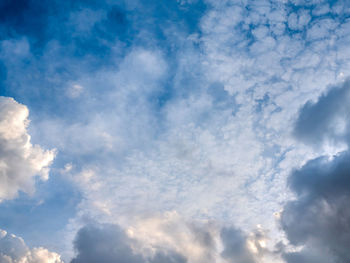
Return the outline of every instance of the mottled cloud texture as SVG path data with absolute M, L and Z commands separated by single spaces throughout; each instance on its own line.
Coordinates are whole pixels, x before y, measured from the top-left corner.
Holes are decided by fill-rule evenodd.
M 8 244 L 2 260 L 29 260 L 29 255 L 48 255 L 54 250 L 66 263 L 119 262 L 162 263 L 174 262 L 201 263 L 232 263 L 349 262 L 349 181 L 350 103 L 350 1 L 346 0 L 91 0 L 60 1 L 22 0 L 1 0 L 0 5 L 0 98 L 0 228 L 23 237 L 27 244 L 19 246 L 19 238 Z

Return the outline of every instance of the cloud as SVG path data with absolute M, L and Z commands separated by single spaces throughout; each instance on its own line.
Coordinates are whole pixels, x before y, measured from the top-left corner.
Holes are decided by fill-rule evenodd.
M 141 248 L 145 250 L 157 248 L 161 251 L 173 251 L 185 258 L 190 262 L 212 262 L 216 256 L 216 242 L 215 238 L 217 231 L 214 225 L 209 222 L 193 221 L 184 220 L 176 211 L 172 211 L 161 214 L 150 216 L 137 216 L 133 219 L 130 218 L 129 224 L 126 225 L 127 233 L 133 238 L 138 241 Z
M 308 101 L 301 109 L 295 126 L 294 132 L 297 138 L 308 144 L 312 144 L 316 146 L 322 146 L 323 143 L 333 143 L 349 141 L 349 108 L 348 102 L 350 99 L 350 81 L 348 80 L 340 86 L 331 87 L 328 92 L 318 98 L 317 102 Z
M 79 230 L 74 245 L 78 253 L 78 255 L 70 263 L 84 263 L 82 262 L 91 263 L 104 262 L 108 263 L 117 262 L 131 262 L 142 262 L 143 258 L 139 255 L 135 254 L 132 249 L 128 244 L 128 237 L 116 226 L 107 225 L 103 226 L 87 226 Z
M 27 247 L 23 239 L 12 234 L 10 234 L 5 231 L 0 229 L 0 262 L 3 263 L 64 263 L 61 259 L 59 254 L 51 252 L 46 249 L 41 247 L 30 249 Z
M 238 229 L 232 228 L 228 229 L 223 229 L 221 233 L 221 237 L 223 241 L 224 247 L 224 249 L 221 256 L 227 260 L 227 262 L 238 263 L 252 263 L 256 262 L 253 255 L 251 251 L 249 251 L 246 242 L 246 238 L 245 238 L 243 233 Z
M 96 218 L 128 218 L 132 215 L 158 211 L 162 212 L 172 210 L 193 218 L 213 218 L 234 223 L 248 232 L 257 224 L 265 224 L 274 229 L 273 215 L 291 195 L 284 184 L 291 169 L 320 154 L 316 151 L 296 142 L 291 135 L 292 123 L 301 105 L 309 99 L 316 99 L 325 89 L 325 85 L 341 78 L 337 72 L 344 72 L 345 76 L 350 72 L 338 59 L 341 52 L 343 61 L 348 61 L 349 47 L 345 29 L 339 25 L 345 21 L 345 13 L 328 15 L 336 20 L 333 24 L 321 17 L 311 17 L 315 7 L 303 1 L 295 2 L 298 7 L 279 1 L 207 1 L 209 8 L 205 10 L 194 34 L 189 35 L 180 28 L 169 26 L 161 41 L 154 34 L 154 44 L 148 44 L 146 49 L 132 47 L 115 69 L 108 71 L 102 70 L 94 76 L 82 73 L 81 84 L 89 98 L 95 98 L 89 109 L 89 100 L 82 100 L 84 106 L 81 112 L 87 121 L 76 123 L 66 129 L 67 133 L 61 141 L 69 140 L 61 149 L 70 153 L 76 169 L 71 174 L 84 197 L 79 212 L 92 215 Z M 59 138 L 64 126 L 58 126 L 55 138 Z M 103 96 L 97 96 L 102 87 L 108 87 Z M 87 162 L 81 161 L 83 154 L 90 156 Z M 183 47 L 174 50 L 171 45 Z M 50 138 L 51 132 L 42 137 Z
M 281 221 L 283 229 L 286 233 L 289 241 L 292 245 L 302 246 L 301 250 L 292 252 L 285 252 L 284 257 L 288 263 L 301 262 L 350 262 L 350 256 L 348 245 L 350 241 L 350 210 L 348 205 L 350 201 L 350 152 L 347 150 L 330 156 L 322 156 L 309 161 L 302 167 L 292 173 L 289 179 L 289 185 L 296 195 L 296 199 L 287 203 L 282 214 Z M 322 144 L 325 138 L 336 141 L 340 139 L 344 140 L 348 147 L 350 142 L 349 138 L 350 134 L 348 112 L 350 99 L 349 94 L 349 82 L 347 81 L 342 85 L 336 86 L 320 97 L 316 103 L 307 102 L 302 109 L 296 124 L 296 135 L 311 145 Z M 340 121 L 344 122 L 342 128 L 335 124 Z
M 98 224 L 90 225 L 81 228 L 77 234 L 74 244 L 75 249 L 77 252 L 77 256 L 70 263 L 96 263 L 100 262 L 111 263 L 139 263 L 143 262 L 154 263 L 162 263 L 166 262 L 173 263 L 185 263 L 188 261 L 182 256 L 172 251 L 156 251 L 152 257 L 147 258 L 133 248 L 133 240 L 129 238 L 123 230 L 117 225 L 106 224 L 102 225 Z
M 13 198 L 21 191 L 28 193 L 33 193 L 34 189 L 34 177 L 38 176 L 43 180 L 48 180 L 49 167 L 55 156 L 55 150 L 47 151 L 43 150 L 39 145 L 32 145 L 30 141 L 30 136 L 27 131 L 28 122 L 28 116 L 29 112 L 26 106 L 20 104 L 11 98 L 5 97 L 0 97 L 0 201 Z
M 1 4 L 6 7 L 0 20 L 4 22 L 1 42 L 4 81 L 7 91 L 26 103 L 34 113 L 36 128 L 32 136 L 60 149 L 63 163 L 72 163 L 70 174 L 75 187 L 81 191 L 82 201 L 78 208 L 78 217 L 86 214 L 112 221 L 116 218 L 128 219 L 138 214 L 174 210 L 191 218 L 211 218 L 233 223 L 248 232 L 259 223 L 275 228 L 272 216 L 290 196 L 285 186 L 286 177 L 290 170 L 319 155 L 319 149 L 311 149 L 295 141 L 291 134 L 291 125 L 301 105 L 308 100 L 314 100 L 324 91 L 327 84 L 340 80 L 350 73 L 349 23 L 345 0 L 330 4 L 326 1 L 149 1 L 145 3 L 139 1 L 99 1 L 49 2 L 31 0 L 18 3 L 7 1 Z M 242 247 L 242 254 L 238 255 L 227 240 L 226 256 L 252 260 L 245 246 L 245 234 L 232 230 L 229 235 Z M 332 130 L 333 123 L 321 125 L 319 129 L 330 128 L 314 137 L 323 140 L 346 141 L 341 129 Z M 313 138 L 297 128 L 303 141 Z M 307 129 L 306 123 L 313 123 L 312 117 L 296 126 Z M 203 240 L 211 241 L 207 234 L 200 234 Z M 344 127 L 343 121 L 334 120 L 334 124 Z M 193 241 L 196 248 L 204 246 Z M 259 251 L 258 244 L 250 245 Z
M 232 226 L 223 227 L 207 221 L 187 221 L 182 218 L 175 212 L 169 212 L 164 215 L 141 217 L 136 221 L 132 219 L 128 226 L 124 228 L 117 224 L 102 224 L 95 222 L 87 224 L 79 230 L 75 238 L 74 244 L 76 255 L 70 263 L 121 262 L 156 263 L 210 263 L 214 262 L 227 263 L 233 262 L 240 263 L 278 262 L 266 246 L 268 238 L 265 232 L 259 227 L 254 231 L 248 235 L 241 230 Z
M 75 84 L 73 85 L 66 90 L 66 93 L 69 98 L 74 99 L 80 96 L 84 89 L 81 85 Z

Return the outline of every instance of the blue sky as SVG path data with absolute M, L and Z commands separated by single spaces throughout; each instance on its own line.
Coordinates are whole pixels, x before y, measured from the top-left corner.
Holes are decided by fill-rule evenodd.
M 303 0 L 166 0 L 162 1 L 118 0 L 41 1 L 37 0 L 2 0 L 0 7 L 0 263 L 63 263 L 127 262 L 150 263 L 183 262 L 193 263 L 218 262 L 290 263 L 299 262 L 350 262 L 347 245 L 350 241 L 349 180 L 349 146 L 350 5 L 349 1 Z

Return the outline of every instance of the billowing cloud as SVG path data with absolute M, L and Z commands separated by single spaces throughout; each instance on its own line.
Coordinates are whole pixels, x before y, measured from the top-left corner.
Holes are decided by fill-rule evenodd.
M 241 230 L 231 226 L 224 227 L 217 225 L 213 222 L 187 221 L 179 217 L 178 213 L 172 212 L 161 216 L 145 217 L 130 223 L 130 227 L 124 228 L 116 224 L 108 224 L 90 223 L 79 230 L 75 238 L 74 245 L 76 252 L 76 256 L 70 263 L 121 262 L 156 263 L 209 263 L 216 262 L 229 263 L 233 262 L 240 263 L 277 262 L 270 251 L 266 248 L 267 237 L 262 229 L 258 228 L 253 232 L 248 235 Z
M 39 145 L 32 145 L 30 141 L 30 136 L 27 131 L 27 127 L 29 123 L 28 118 L 29 111 L 27 107 L 15 101 L 14 99 L 6 97 L 0 97 L 0 201 L 6 199 L 10 199 L 16 196 L 19 190 L 31 194 L 34 190 L 34 177 L 38 176 L 43 180 L 48 180 L 49 166 L 55 157 L 55 150 L 47 151 L 43 150 Z
M 51 123 L 54 131 L 42 137 L 65 142 L 62 150 L 71 153 L 77 179 L 88 170 L 91 175 L 89 181 L 76 181 L 85 198 L 81 208 L 88 213 L 98 213 L 98 208 L 111 215 L 119 217 L 148 210 L 164 211 L 173 209 L 189 216 L 225 218 L 246 229 L 263 222 L 274 228 L 273 215 L 290 196 L 285 186 L 287 176 L 293 167 L 298 167 L 307 160 L 319 155 L 317 151 L 296 142 L 291 135 L 292 125 L 300 106 L 310 99 L 316 99 L 326 88 L 327 84 L 340 80 L 350 72 L 342 62 L 349 59 L 349 52 L 346 10 L 338 8 L 338 4 L 330 6 L 324 1 L 320 1 L 321 10 L 307 1 L 295 1 L 291 4 L 279 1 L 205 1 L 208 5 L 197 25 L 196 32 L 189 36 L 186 31 L 173 25 L 164 34 L 165 40 L 143 49 L 134 48 L 127 52 L 116 68 L 101 71 L 94 76 L 81 73 L 81 84 L 89 98 L 94 98 L 93 107 L 87 108 L 91 101 L 83 99 L 82 121 L 67 127 L 67 134 L 61 136 L 63 128 Z M 102 98 L 96 95 L 102 87 L 109 87 Z M 89 162 L 82 163 L 80 157 L 85 154 L 89 156 Z M 182 46 L 181 50 L 171 49 L 172 45 Z M 180 1 L 186 3 L 196 1 Z
M 56 205 L 50 206 L 45 198 L 39 200 L 54 212 L 69 203 L 76 205 L 71 194 L 65 194 L 64 204 L 49 190 L 63 188 L 69 183 L 82 197 L 75 214 L 70 210 L 64 218 L 73 217 L 69 226 L 71 238 L 86 215 L 104 222 L 121 225 L 122 229 L 114 234 L 117 251 L 100 251 L 96 244 L 90 249 L 107 260 L 119 257 L 131 260 L 186 260 L 201 263 L 214 260 L 260 262 L 267 254 L 263 249 L 265 242 L 259 233 L 249 235 L 258 223 L 272 230 L 275 240 L 284 235 L 275 226 L 273 216 L 291 196 L 286 186 L 287 177 L 291 170 L 320 155 L 337 153 L 347 148 L 347 105 L 347 89 L 336 89 L 317 103 L 313 102 L 324 92 L 328 84 L 340 81 L 350 74 L 350 1 L 304 0 L 260 0 L 238 1 L 234 0 L 104 1 L 5 1 L 0 2 L 0 61 L 0 86 L 30 107 L 35 127 L 31 133 L 35 140 L 58 148 L 61 153 L 58 165 L 69 164 L 60 179 L 68 181 L 53 184 L 45 190 Z M 146 214 L 161 213 L 175 210 L 188 219 L 211 219 L 216 222 L 231 223 L 238 227 L 203 231 L 201 226 L 158 219 L 132 220 Z M 33 177 L 44 173 L 53 156 L 39 147 L 29 146 L 31 153 L 47 157 L 47 163 L 34 171 L 25 166 L 27 180 L 17 182 L 17 188 L 3 198 L 12 198 L 19 191 L 30 192 L 33 188 Z M 85 227 L 76 238 L 76 261 L 90 257 L 81 236 L 85 233 L 93 245 L 97 243 L 87 233 L 105 237 L 104 226 Z M 134 247 L 133 239 L 141 241 L 160 253 L 142 253 Z M 314 257 L 324 246 L 314 246 L 308 252 L 308 258 Z M 304 103 L 294 131 L 292 124 Z M 291 208 L 286 208 L 282 218 L 285 223 L 287 215 Z M 310 144 L 312 148 L 298 142 L 295 138 Z M 285 257 L 302 256 L 285 252 Z M 70 243 L 63 237 L 58 243 Z M 303 194 L 292 188 L 301 199 Z M 5 186 L 6 192 L 15 188 Z M 15 153 L 19 157 L 24 150 Z M 328 162 L 321 158 L 317 162 Z
M 301 168 L 292 173 L 289 179 L 290 188 L 296 193 L 296 200 L 287 203 L 282 214 L 281 221 L 290 243 L 297 246 L 304 246 L 297 252 L 286 252 L 284 256 L 287 262 L 339 262 L 344 263 L 350 261 L 349 245 L 350 239 L 350 211 L 349 207 L 350 197 L 350 152 L 346 150 L 333 156 L 323 156 L 309 161 Z M 297 136 L 301 137 L 305 142 L 313 145 L 317 143 L 322 146 L 323 138 L 327 138 L 332 141 L 336 141 L 340 138 L 350 145 L 349 137 L 350 133 L 348 112 L 350 99 L 349 94 L 349 82 L 345 83 L 339 87 L 335 87 L 320 97 L 318 101 L 314 103 L 308 102 L 302 109 L 296 125 Z M 335 124 L 342 121 L 341 126 Z
M 181 255 L 172 251 L 155 251 L 154 255 L 148 258 L 144 256 L 133 248 L 133 240 L 127 236 L 125 232 L 117 225 L 103 225 L 96 224 L 83 227 L 77 234 L 74 244 L 75 248 L 78 253 L 76 257 L 70 263 L 96 263 L 100 262 L 113 263 L 163 263 L 167 262 L 172 263 L 185 263 L 188 261 Z
M 23 239 L 12 234 L 10 234 L 5 231 L 0 229 L 0 262 L 3 263 L 64 263 L 61 259 L 60 255 L 54 252 L 51 252 L 46 249 L 42 247 L 35 248 L 31 249 L 28 248 Z
M 223 229 L 221 233 L 221 237 L 223 241 L 224 245 L 224 249 L 222 253 L 223 258 L 225 258 L 228 262 L 247 263 L 252 263 L 256 262 L 253 255 L 252 256 L 252 252 L 248 250 L 246 242 L 246 239 L 241 231 L 237 229 L 232 228 L 230 229 Z
M 139 255 L 135 254 L 128 243 L 128 237 L 116 226 L 106 225 L 104 226 L 87 226 L 79 230 L 74 245 L 78 253 L 78 255 L 70 262 L 75 263 L 84 263 L 82 262 L 91 263 L 104 262 L 108 263 L 117 262 L 142 262 L 143 258 Z
M 316 146 L 321 146 L 325 143 L 330 144 L 335 144 L 350 141 L 349 135 L 350 133 L 349 128 L 349 111 L 350 107 L 348 102 L 350 101 L 350 81 L 348 80 L 339 86 L 331 86 L 329 92 L 320 97 L 317 102 L 308 101 L 302 108 L 296 123 L 295 130 L 295 135 L 301 140 L 308 144 L 312 144 Z

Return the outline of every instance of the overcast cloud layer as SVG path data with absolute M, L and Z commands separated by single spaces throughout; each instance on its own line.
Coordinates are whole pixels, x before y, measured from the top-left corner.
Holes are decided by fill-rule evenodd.
M 347 245 L 350 241 L 349 181 L 350 105 L 350 2 L 321 0 L 192 0 L 142 1 L 136 0 L 70 1 L 5 0 L 0 2 L 0 164 L 0 228 L 16 235 L 0 232 L 0 262 L 69 262 L 73 263 L 118 262 L 158 263 L 173 262 L 203 263 L 208 262 L 239 263 L 350 262 Z

